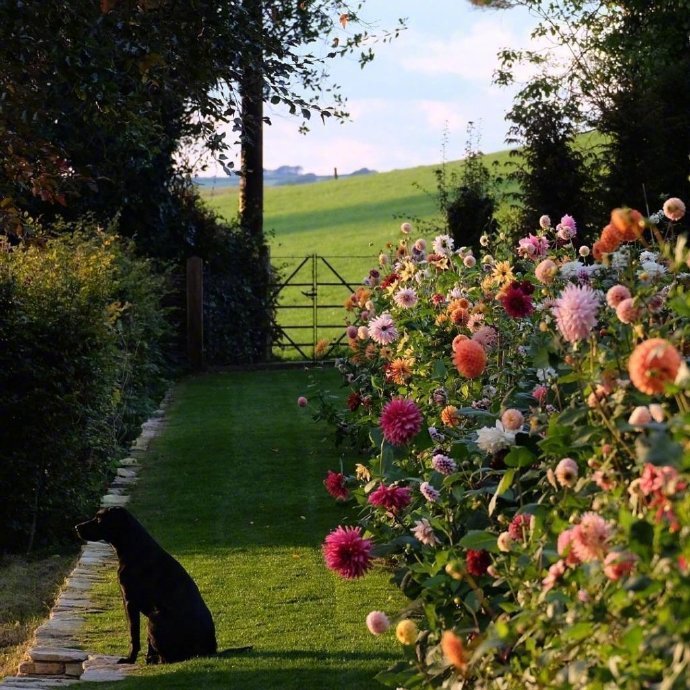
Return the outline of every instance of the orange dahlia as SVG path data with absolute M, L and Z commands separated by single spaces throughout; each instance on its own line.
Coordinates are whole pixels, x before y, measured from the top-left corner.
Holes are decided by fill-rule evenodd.
M 447 661 L 459 671 L 464 673 L 468 665 L 467 654 L 461 639 L 451 630 L 445 630 L 442 634 L 441 643 L 441 647 L 443 654 Z
M 452 405 L 448 405 L 442 410 L 441 415 L 441 420 L 445 426 L 452 427 L 459 425 L 460 421 L 460 416 L 458 413 L 458 408 Z
M 666 340 L 661 338 L 653 338 L 643 342 L 636 347 L 629 359 L 628 368 L 631 380 L 637 389 L 650 395 L 663 392 L 666 384 L 674 381 L 682 362 L 681 356 L 674 346 Z
M 617 250 L 622 242 L 622 235 L 614 225 L 610 224 L 603 229 L 599 242 L 602 251 L 606 253 L 610 253 Z
M 464 340 L 456 343 L 453 358 L 453 362 L 459 373 L 468 378 L 475 378 L 481 375 L 484 371 L 487 361 L 487 356 L 483 347 L 477 342 L 473 340 Z
M 414 362 L 411 358 L 404 358 L 400 357 L 393 360 L 386 368 L 386 377 L 391 381 L 398 385 L 403 385 L 412 375 L 412 369 Z
M 640 212 L 634 209 L 628 208 L 616 208 L 611 213 L 611 223 L 619 233 L 621 240 L 626 241 L 632 241 L 639 238 L 644 228 L 644 218 Z

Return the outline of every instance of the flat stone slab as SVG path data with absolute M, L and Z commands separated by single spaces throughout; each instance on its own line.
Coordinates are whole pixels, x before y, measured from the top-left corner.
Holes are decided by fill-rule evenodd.
M 84 662 L 84 672 L 81 677 L 81 680 L 86 681 L 101 682 L 122 680 L 128 673 L 136 668 L 136 664 L 118 664 L 117 662 L 119 657 L 104 655 L 94 655 Z
M 5 678 L 0 684 L 0 689 L 5 690 L 40 690 L 44 688 L 58 688 L 68 686 L 80 681 L 77 679 L 70 679 L 62 677 L 53 677 L 39 678 L 23 676 Z
M 137 471 L 129 468 L 121 467 L 117 469 L 117 476 L 124 478 L 132 478 L 137 476 Z
M 101 500 L 101 506 L 103 507 L 124 506 L 129 502 L 130 498 L 129 496 L 104 495 Z
M 48 662 L 58 661 L 65 662 L 82 662 L 87 660 L 89 655 L 82 650 L 73 648 L 61 648 L 35 647 L 29 651 L 29 656 L 33 661 Z

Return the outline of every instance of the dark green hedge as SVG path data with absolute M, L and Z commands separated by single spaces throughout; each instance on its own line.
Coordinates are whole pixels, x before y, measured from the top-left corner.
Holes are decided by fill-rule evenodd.
M 154 270 L 150 262 L 135 256 L 132 245 L 85 222 L 68 228 L 56 228 L 60 235 L 51 239 L 37 233 L 29 246 L 4 247 L 0 254 L 0 525 L 0 551 L 26 551 L 67 538 L 75 521 L 92 510 L 113 469 L 113 461 L 123 443 L 135 437 L 138 426 L 163 393 L 166 383 L 162 343 L 168 338 L 168 327 L 161 303 L 167 290 L 167 277 Z

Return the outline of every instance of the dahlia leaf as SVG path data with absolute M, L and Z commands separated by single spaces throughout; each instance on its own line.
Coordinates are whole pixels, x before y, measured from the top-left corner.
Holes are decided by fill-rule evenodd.
M 471 530 L 459 541 L 459 545 L 469 549 L 482 550 L 486 550 L 496 552 L 498 551 L 496 535 L 490 533 L 485 531 Z
M 491 516 L 495 510 L 498 498 L 508 490 L 512 484 L 516 471 L 515 467 L 507 470 L 501 479 L 494 494 L 490 502 L 488 510 L 489 515 Z

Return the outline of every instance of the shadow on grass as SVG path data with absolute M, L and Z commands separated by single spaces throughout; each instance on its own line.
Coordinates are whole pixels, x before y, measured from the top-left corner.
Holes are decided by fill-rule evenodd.
M 200 659 L 189 662 L 158 667 L 151 674 L 131 676 L 118 683 L 83 684 L 84 690 L 96 689 L 105 690 L 156 690 L 160 688 L 192 690 L 199 688 L 211 690 L 230 688 L 238 688 L 242 690 L 267 690 L 273 688 L 284 690 L 372 690 L 382 687 L 374 680 L 375 670 L 361 668 L 361 664 L 370 662 L 378 670 L 397 660 L 395 656 L 386 654 L 347 652 L 331 654 L 310 650 L 274 651 L 255 651 L 250 654 L 255 665 L 257 661 L 266 660 L 266 668 L 243 668 L 236 656 L 221 661 Z M 309 663 L 308 668 L 297 664 L 302 660 Z

